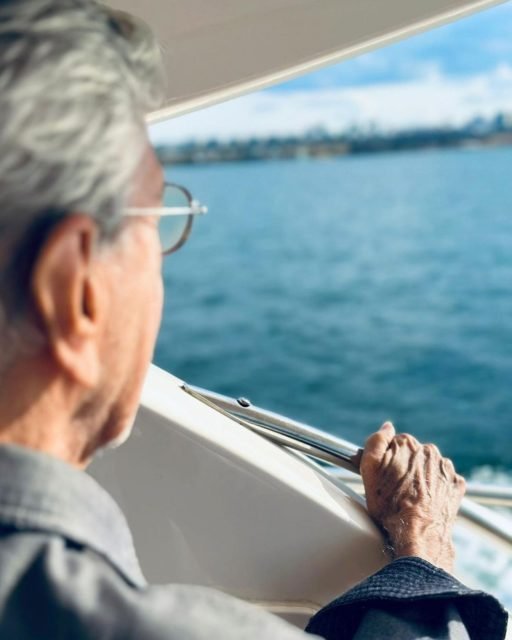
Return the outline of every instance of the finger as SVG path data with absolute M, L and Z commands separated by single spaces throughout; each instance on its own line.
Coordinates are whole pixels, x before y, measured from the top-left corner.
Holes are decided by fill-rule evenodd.
M 442 458 L 442 462 L 441 462 L 443 474 L 446 478 L 453 479 L 455 478 L 456 474 L 455 469 L 453 463 L 450 459 L 446 458 Z
M 426 443 L 428 444 L 423 445 L 424 449 L 427 454 L 428 455 L 433 458 L 438 459 L 443 458 L 439 449 L 436 445 L 431 443 Z
M 402 446 L 405 445 L 412 451 L 416 451 L 422 446 L 420 442 L 413 436 L 409 434 L 405 433 L 406 434 L 400 434 L 395 437 L 395 441 Z
M 467 486 L 465 478 L 457 474 L 456 475 L 455 480 L 456 484 L 461 496 L 465 495 Z
M 433 480 L 437 477 L 444 477 L 445 475 L 442 469 L 442 456 L 437 446 L 433 444 L 429 443 L 422 446 L 423 453 L 426 463 L 426 470 L 428 470 L 430 479 Z
M 363 457 L 370 458 L 377 460 L 381 460 L 392 441 L 395 436 L 395 429 L 391 422 L 385 422 L 379 430 L 368 438 L 365 444 Z
M 384 454 L 381 460 L 381 468 L 384 469 L 388 468 L 394 459 L 397 453 L 396 449 L 392 446 L 394 441 L 393 441 Z
M 439 451 L 435 445 L 428 444 L 423 446 L 421 452 L 423 456 L 424 472 L 422 480 L 422 486 L 428 496 L 431 496 L 433 491 L 438 484 L 439 476 L 439 472 L 440 456 Z
M 406 442 L 397 442 L 397 438 L 395 437 L 385 454 L 380 469 L 388 469 L 388 478 L 392 479 L 394 483 L 400 483 L 410 474 L 412 461 L 418 452 L 411 449 Z

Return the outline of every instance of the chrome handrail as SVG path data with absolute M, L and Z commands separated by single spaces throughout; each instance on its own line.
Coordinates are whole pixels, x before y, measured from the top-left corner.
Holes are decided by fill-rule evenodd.
M 183 389 L 200 400 L 207 400 L 209 404 L 227 414 L 231 418 L 277 443 L 286 446 L 301 445 L 301 451 L 324 461 L 357 473 L 359 472 L 358 466 L 355 460 L 361 450 L 355 445 L 341 438 L 326 433 L 309 425 L 291 419 L 276 413 L 253 406 L 246 398 L 235 399 L 197 387 L 187 385 L 183 385 Z
M 469 481 L 467 484 L 467 496 L 473 500 L 484 505 L 497 506 L 512 508 L 512 487 L 507 487 L 500 485 L 495 485 Z
M 358 458 L 362 450 L 349 441 L 326 433 L 316 428 L 255 406 L 244 398 L 235 399 L 197 387 L 183 384 L 182 387 L 185 392 L 234 421 L 279 445 L 289 448 L 359 475 Z M 468 483 L 467 497 L 463 500 L 460 511 L 462 516 L 493 534 L 508 544 L 512 544 L 512 521 L 501 514 L 495 512 L 479 503 L 485 502 L 507 506 L 512 506 L 512 489 L 487 485 Z M 337 469 L 334 473 L 339 479 L 341 474 Z
M 508 508 L 512 508 L 512 488 L 499 485 L 490 485 L 468 481 L 466 487 L 466 497 L 479 504 Z M 344 469 L 332 467 L 331 471 L 332 475 L 349 485 L 357 492 L 362 493 L 364 489 L 361 477 L 345 471 Z

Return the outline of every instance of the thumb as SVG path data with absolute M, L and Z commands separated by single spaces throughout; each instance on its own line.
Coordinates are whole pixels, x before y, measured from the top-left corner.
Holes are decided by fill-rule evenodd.
M 381 459 L 391 443 L 396 433 L 395 429 L 392 423 L 388 421 L 383 424 L 379 430 L 368 438 L 365 445 L 364 453 L 365 457 L 369 457 L 380 460 Z

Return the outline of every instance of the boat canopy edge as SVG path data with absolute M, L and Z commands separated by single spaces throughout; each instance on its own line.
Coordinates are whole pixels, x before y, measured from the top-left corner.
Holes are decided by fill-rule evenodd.
M 295 78 L 323 67 L 364 53 L 505 2 L 505 0 L 431 0 L 427 2 L 406 0 L 379 0 L 377 9 L 374 0 L 293 0 L 217 0 L 213 3 L 202 0 L 147 0 L 143 3 L 137 0 L 108 0 L 108 4 L 139 16 L 155 31 L 163 49 L 168 88 L 166 102 L 160 109 L 147 115 L 150 123 L 178 116 Z

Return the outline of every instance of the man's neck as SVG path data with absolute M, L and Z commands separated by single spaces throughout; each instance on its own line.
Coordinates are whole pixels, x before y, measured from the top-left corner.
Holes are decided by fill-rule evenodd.
M 83 468 L 88 464 L 87 428 L 73 419 L 80 401 L 80 391 L 72 388 L 48 362 L 47 358 L 32 357 L 19 361 L 5 373 L 0 381 L 0 444 L 15 444 L 46 453 L 63 460 L 76 467 Z

